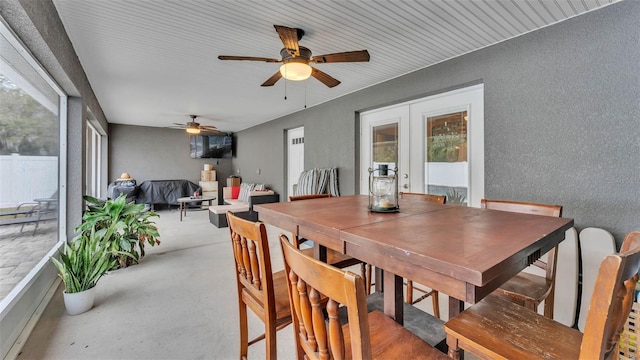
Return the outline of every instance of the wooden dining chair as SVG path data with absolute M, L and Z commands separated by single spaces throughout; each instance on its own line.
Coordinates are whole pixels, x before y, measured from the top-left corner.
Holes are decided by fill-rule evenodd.
M 361 268 L 361 273 L 366 282 L 367 293 L 370 293 L 371 285 L 370 266 L 359 260 L 331 249 L 327 249 L 327 263 L 338 268 L 344 268 L 360 264 Z M 289 196 L 289 201 L 309 200 L 310 199 L 327 198 L 331 197 L 331 194 L 310 194 L 306 195 Z M 294 235 L 293 233 L 294 246 L 299 249 L 301 244 L 308 240 Z M 313 257 L 313 248 L 301 249 L 306 254 Z
M 306 255 L 294 247 L 285 235 L 280 235 L 280 239 L 286 271 L 289 279 L 289 299 L 292 312 L 295 343 L 298 359 L 401 359 L 449 359 L 445 354 L 432 347 L 399 324 L 379 311 L 367 312 L 366 296 L 363 278 L 357 274 L 331 266 Z M 346 307 L 348 322 L 345 326 L 340 323 L 339 307 Z
M 620 253 L 607 256 L 601 263 L 596 281 L 594 294 L 591 300 L 584 334 L 578 330 L 564 325 L 528 309 L 513 303 L 502 297 L 491 294 L 444 324 L 450 356 L 454 359 L 458 359 L 459 348 L 483 359 L 617 359 L 617 344 L 622 330 L 632 308 L 640 263 L 640 232 L 632 232 L 626 236 Z
M 438 318 L 440 318 L 439 302 L 439 295 L 437 290 L 429 290 L 415 286 L 412 280 L 408 279 L 406 283 L 406 293 L 405 302 L 409 304 L 415 304 L 431 296 L 433 309 L 433 315 Z M 420 193 L 400 192 L 399 195 L 400 199 L 404 199 L 424 201 L 441 204 L 446 204 L 446 196 Z M 414 291 L 422 292 L 421 296 L 414 300 Z
M 530 309 L 536 312 L 540 303 L 545 302 L 544 307 L 544 315 L 552 320 L 554 307 L 557 251 L 557 246 L 546 253 L 546 261 L 540 259 L 534 262 L 531 267 L 540 269 L 539 271 L 544 272 L 544 275 L 537 275 L 526 270 L 521 272 L 501 286 L 496 292 L 497 295 L 506 296 L 514 302 Z M 555 205 L 521 202 L 481 199 L 481 208 L 488 209 L 557 217 L 562 217 L 562 206 Z
M 226 216 L 231 236 L 234 257 L 238 296 L 240 328 L 240 359 L 246 359 L 248 354 L 248 347 L 258 341 L 265 339 L 266 345 L 266 359 L 277 359 L 276 344 L 276 332 L 291 323 L 291 316 L 287 291 L 288 283 L 284 270 L 272 272 L 268 240 L 265 225 L 260 222 L 253 222 L 238 217 L 229 211 Z M 264 322 L 265 333 L 250 341 L 248 339 L 248 329 L 247 306 Z

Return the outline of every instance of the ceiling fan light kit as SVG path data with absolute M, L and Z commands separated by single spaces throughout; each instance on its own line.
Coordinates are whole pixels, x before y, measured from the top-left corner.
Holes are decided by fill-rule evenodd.
M 197 124 L 191 125 L 193 124 L 189 124 L 187 128 L 186 127 L 186 132 L 190 134 L 198 134 L 200 133 L 200 129 Z
M 309 65 L 302 62 L 290 62 L 283 64 L 280 68 L 280 72 L 283 77 L 288 80 L 299 81 L 308 79 L 312 73 L 312 69 Z
M 288 80 L 300 81 L 311 77 L 315 78 L 330 88 L 340 85 L 340 81 L 321 71 L 309 65 L 311 63 L 318 64 L 342 62 L 368 62 L 370 58 L 368 51 L 364 50 L 352 51 L 312 56 L 312 52 L 307 48 L 299 45 L 299 41 L 304 35 L 304 30 L 296 28 L 291 28 L 278 25 L 273 25 L 284 46 L 280 51 L 281 59 L 268 58 L 262 57 L 237 56 L 221 55 L 217 58 L 221 60 L 234 60 L 257 61 L 275 63 L 282 63 L 279 70 L 262 84 L 263 87 L 272 86 L 283 77 Z

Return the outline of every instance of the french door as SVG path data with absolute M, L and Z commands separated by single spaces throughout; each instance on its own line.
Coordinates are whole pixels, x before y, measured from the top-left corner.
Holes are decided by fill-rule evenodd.
M 361 155 L 360 184 L 361 194 L 368 194 L 368 168 L 376 169 L 380 164 L 387 164 L 391 170 L 397 167 L 399 191 L 437 194 L 447 196 L 447 203 L 452 204 L 479 206 L 480 200 L 484 195 L 484 131 L 483 86 L 477 85 L 470 87 L 432 96 L 403 104 L 367 112 L 361 114 Z

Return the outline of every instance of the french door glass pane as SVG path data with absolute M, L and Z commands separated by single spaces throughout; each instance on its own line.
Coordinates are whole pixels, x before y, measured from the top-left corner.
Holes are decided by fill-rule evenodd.
M 396 123 L 383 125 L 373 127 L 372 141 L 373 149 L 372 159 L 373 161 L 373 168 L 377 169 L 380 165 L 385 164 L 389 166 L 389 169 L 394 169 L 397 167 L 398 157 L 398 124 Z
M 468 190 L 469 168 L 467 146 L 467 125 L 468 117 L 467 110 L 440 115 L 427 117 L 426 122 L 425 186 L 427 193 L 447 196 L 447 204 L 468 205 Z

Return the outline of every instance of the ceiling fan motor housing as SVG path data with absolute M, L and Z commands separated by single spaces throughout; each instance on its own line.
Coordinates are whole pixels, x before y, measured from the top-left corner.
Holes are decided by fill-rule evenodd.
M 309 63 L 312 53 L 309 49 L 305 47 L 299 46 L 299 51 L 300 55 L 294 58 L 288 51 L 288 49 L 284 48 L 280 51 L 282 58 L 282 63 L 294 62 Z

